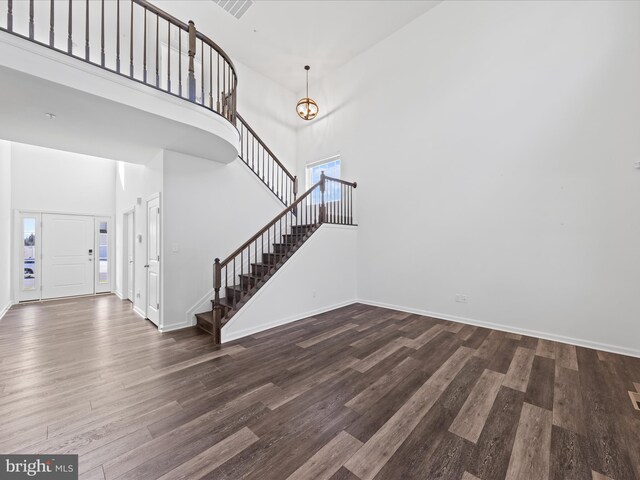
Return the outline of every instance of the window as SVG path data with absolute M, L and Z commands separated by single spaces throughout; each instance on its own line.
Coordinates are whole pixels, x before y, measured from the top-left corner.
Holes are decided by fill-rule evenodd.
M 108 242 L 108 237 L 107 222 L 101 221 L 99 224 L 98 253 L 99 266 L 98 281 L 101 284 L 105 284 L 109 283 L 108 260 L 108 251 L 109 247 Z
M 23 221 L 23 282 L 22 286 L 23 290 L 36 290 L 36 224 L 36 218 L 24 218 Z
M 320 180 L 322 171 L 327 176 L 335 178 L 341 178 L 341 158 L 337 156 L 322 161 L 307 165 L 306 178 L 307 184 L 307 188 L 310 188 Z M 340 190 L 336 182 L 330 182 L 336 188 L 336 192 L 330 192 L 330 198 L 337 200 L 340 200 Z M 320 203 L 321 199 L 321 193 L 317 190 L 312 195 L 312 203 L 315 204 Z M 325 197 L 328 198 L 328 193 L 325 191 Z

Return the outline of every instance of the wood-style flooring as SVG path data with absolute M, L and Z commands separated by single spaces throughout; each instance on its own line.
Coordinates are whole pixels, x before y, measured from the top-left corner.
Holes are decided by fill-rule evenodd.
M 640 479 L 640 414 L 631 401 L 640 386 L 640 359 L 369 306 L 357 304 L 257 334 L 219 347 L 211 345 L 211 337 L 194 328 L 165 334 L 133 313 L 130 304 L 111 295 L 16 306 L 0 321 L 0 453 L 78 453 L 82 479 L 323 479 L 394 479 L 535 480 Z

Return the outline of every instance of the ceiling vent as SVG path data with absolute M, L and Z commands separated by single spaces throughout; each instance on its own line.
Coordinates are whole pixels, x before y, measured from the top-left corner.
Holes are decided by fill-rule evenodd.
M 246 12 L 255 2 L 252 0 L 212 0 L 216 3 L 226 11 L 237 19 L 240 19 Z

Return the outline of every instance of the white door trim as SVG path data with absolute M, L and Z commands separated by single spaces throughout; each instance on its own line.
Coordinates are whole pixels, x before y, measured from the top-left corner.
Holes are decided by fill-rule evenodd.
M 163 322 L 163 274 L 162 269 L 163 269 L 162 246 L 162 217 L 163 211 L 160 191 L 147 197 L 145 204 L 146 232 L 146 243 L 145 262 L 149 262 L 149 250 L 150 246 L 149 235 L 149 203 L 154 200 L 158 199 L 158 210 L 159 208 L 157 229 L 158 241 L 158 262 L 159 266 L 158 273 L 159 280 L 158 285 L 158 315 L 157 324 L 158 328 L 162 328 Z M 148 266 L 145 270 L 146 296 L 145 301 L 145 318 L 149 319 L 150 290 L 149 285 L 149 269 Z
M 136 244 L 135 225 L 136 218 L 135 211 L 135 207 L 132 207 L 122 214 L 122 228 L 123 232 L 122 236 L 123 256 L 121 268 L 122 268 L 122 287 L 121 298 L 125 300 L 128 298 L 135 306 L 136 261 L 135 248 Z M 133 263 L 133 270 L 131 286 L 129 286 L 128 276 L 129 264 L 128 257 L 131 256 Z M 133 227 L 132 231 L 129 231 L 128 218 L 131 214 Z M 132 238 L 132 251 L 129 253 L 129 239 Z M 131 289 L 133 298 L 129 299 L 128 293 Z

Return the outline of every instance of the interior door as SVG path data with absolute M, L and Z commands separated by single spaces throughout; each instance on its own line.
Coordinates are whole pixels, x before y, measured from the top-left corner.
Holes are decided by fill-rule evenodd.
M 94 217 L 86 216 L 51 214 L 42 214 L 42 299 L 51 298 L 94 294 L 94 261 L 95 257 L 94 234 Z
M 127 290 L 126 294 L 128 299 L 132 302 L 134 302 L 134 233 L 134 214 L 132 212 L 126 215 L 126 228 L 125 232 L 126 236 L 125 243 L 126 241 L 127 261 Z
M 160 200 L 158 195 L 147 201 L 147 255 L 145 267 L 147 271 L 147 303 L 146 314 L 147 318 L 157 325 L 159 324 L 160 294 Z

